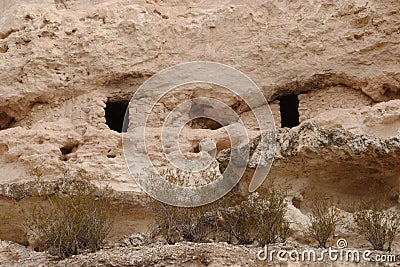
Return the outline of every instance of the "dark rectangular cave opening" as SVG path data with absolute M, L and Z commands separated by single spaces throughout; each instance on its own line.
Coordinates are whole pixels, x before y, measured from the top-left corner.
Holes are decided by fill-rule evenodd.
M 299 117 L 299 102 L 298 95 L 296 94 L 289 94 L 291 95 L 286 95 L 279 98 L 280 111 L 281 117 L 281 126 L 282 128 L 286 127 L 291 128 L 299 125 L 300 124 Z
M 119 133 L 126 132 L 128 128 L 129 120 L 129 108 L 128 110 L 129 101 L 127 100 L 120 100 L 116 101 L 108 101 L 106 102 L 105 113 L 106 124 L 108 125 L 110 129 L 119 132 Z M 126 120 L 123 119 L 126 118 Z

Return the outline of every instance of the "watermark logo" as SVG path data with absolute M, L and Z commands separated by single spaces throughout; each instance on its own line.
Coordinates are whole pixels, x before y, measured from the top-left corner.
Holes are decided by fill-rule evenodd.
M 264 95 L 251 79 L 239 71 L 226 65 L 212 62 L 190 62 L 164 69 L 150 78 L 137 89 L 129 104 L 129 119 L 125 116 L 124 125 L 129 124 L 127 132 L 123 133 L 123 151 L 130 174 L 144 191 L 154 198 L 170 205 L 188 207 L 198 206 L 210 203 L 220 198 L 230 191 L 241 179 L 251 157 L 251 152 L 257 150 L 259 157 L 254 173 L 249 186 L 249 191 L 253 192 L 263 183 L 271 167 L 275 150 L 275 126 L 272 114 Z M 197 84 L 208 84 L 221 87 L 227 90 L 250 110 L 256 119 L 261 139 L 257 148 L 250 147 L 247 128 L 237 112 L 222 99 L 217 99 L 218 94 L 214 92 L 213 97 L 201 96 L 186 99 L 176 105 L 167 115 L 162 123 L 161 134 L 161 146 L 169 165 L 180 171 L 187 173 L 198 173 L 209 167 L 215 161 L 216 153 L 204 153 L 200 151 L 200 157 L 196 159 L 188 159 L 181 152 L 179 141 L 179 136 L 185 124 L 196 118 L 209 118 L 221 124 L 229 137 L 231 145 L 229 163 L 221 176 L 207 184 L 199 186 L 183 186 L 171 182 L 160 174 L 160 170 L 154 165 L 150 156 L 146 131 L 149 131 L 148 123 L 155 106 L 172 91 L 179 87 Z M 202 145 L 212 148 L 216 147 L 215 141 L 207 139 L 202 141 Z M 195 107 L 205 107 L 208 112 L 197 112 Z M 210 86 L 208 90 L 213 90 L 214 86 Z
M 307 249 L 301 250 L 295 249 L 291 250 L 279 249 L 280 250 L 271 249 L 267 246 L 257 252 L 257 259 L 261 261 L 267 261 L 274 262 L 272 261 L 285 262 L 320 262 L 327 261 L 338 262 L 336 261 L 345 262 L 353 262 L 358 263 L 362 261 L 369 262 L 386 262 L 384 263 L 396 262 L 396 256 L 393 254 L 376 253 L 378 252 L 370 250 L 348 249 L 347 239 L 337 239 L 336 248 L 330 247 L 326 249 Z
M 347 245 L 347 240 L 342 238 L 343 239 L 338 239 L 337 242 L 337 246 L 340 250 L 341 249 L 347 248 L 348 244 Z

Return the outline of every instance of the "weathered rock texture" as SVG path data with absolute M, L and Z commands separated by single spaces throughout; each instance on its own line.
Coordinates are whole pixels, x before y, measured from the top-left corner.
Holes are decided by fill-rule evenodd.
M 270 103 L 277 128 L 281 126 L 279 101 L 284 95 L 298 95 L 300 126 L 290 129 L 278 129 L 276 159 L 269 176 L 287 180 L 293 187 L 294 206 L 303 211 L 314 192 L 320 191 L 333 195 L 341 206 L 367 193 L 371 181 L 376 181 L 389 188 L 388 199 L 393 206 L 399 203 L 400 155 L 400 2 L 396 0 L 372 1 L 347 0 L 285 1 L 225 1 L 87 0 L 1 0 L 0 5 L 0 174 L 1 192 L 4 197 L 23 197 L 24 190 L 12 192 L 14 188 L 26 188 L 25 184 L 30 178 L 27 173 L 34 167 L 39 167 L 47 179 L 55 179 L 65 167 L 74 170 L 84 168 L 89 174 L 110 173 L 112 187 L 118 190 L 141 192 L 128 173 L 122 153 L 121 134 L 108 128 L 104 110 L 107 102 L 126 103 L 145 80 L 164 68 L 183 62 L 200 60 L 220 62 L 236 68 L 250 77 L 260 88 Z M 205 138 L 214 138 L 218 152 L 231 146 L 222 128 L 205 119 L 193 123 L 184 129 L 181 142 L 184 152 L 194 154 L 199 151 L 199 142 Z M 179 89 L 174 95 L 163 98 L 157 106 L 151 122 L 155 133 L 148 138 L 157 139 L 157 128 L 161 119 L 180 101 L 198 97 L 204 88 Z M 250 137 L 257 137 L 258 131 L 254 118 L 242 101 L 218 88 L 208 88 L 212 95 L 221 97 L 238 113 L 249 129 Z M 255 166 L 250 162 L 246 175 L 250 175 Z M 159 148 L 155 140 L 151 145 L 156 152 Z
M 197 60 L 217 61 L 235 67 L 253 79 L 271 101 L 289 93 L 300 93 L 301 120 L 312 119 L 317 114 L 332 112 L 319 120 L 324 124 L 333 125 L 332 120 L 349 128 L 359 128 L 359 132 L 371 134 L 380 130 L 385 137 L 398 134 L 398 103 L 381 104 L 380 112 L 369 105 L 399 97 L 399 7 L 398 1 L 356 1 L 272 2 L 254 1 L 244 4 L 232 1 L 195 3 L 178 1 L 121 1 L 105 0 L 92 2 L 82 1 L 56 1 L 44 0 L 32 1 L 2 1 L 0 28 L 0 119 L 1 137 L 0 150 L 1 182 L 6 183 L 27 180 L 26 171 L 35 166 L 40 166 L 48 177 L 59 171 L 61 165 L 84 168 L 93 173 L 108 171 L 112 176 L 114 186 L 120 190 L 136 190 L 136 186 L 127 173 L 121 151 L 120 135 L 113 131 L 109 131 L 104 118 L 105 101 L 128 100 L 144 80 L 161 69 L 182 62 Z M 359 115 L 342 108 L 360 108 Z M 381 128 L 390 128 L 389 134 Z M 360 115 L 368 124 L 359 120 Z M 167 109 L 167 103 L 159 103 Z M 377 117 L 373 122 L 369 117 Z
M 385 190 L 384 194 L 392 201 L 399 204 L 399 167 L 400 141 L 399 137 L 381 138 L 363 134 L 355 135 L 341 128 L 323 129 L 310 122 L 304 122 L 298 127 L 291 129 L 284 128 L 279 130 L 277 136 L 277 146 L 274 164 L 269 175 L 291 185 L 294 192 L 293 198 L 307 201 L 301 205 L 297 202 L 297 208 L 307 208 L 308 201 L 313 201 L 312 196 L 318 193 L 332 197 L 337 205 L 347 210 L 350 204 L 358 198 L 365 197 L 379 184 L 379 190 Z M 258 148 L 261 139 L 257 138 L 252 141 L 251 147 L 253 148 L 248 166 L 247 176 L 250 177 L 260 158 L 265 157 Z M 224 150 L 219 156 L 218 161 L 224 164 L 229 161 L 229 150 Z

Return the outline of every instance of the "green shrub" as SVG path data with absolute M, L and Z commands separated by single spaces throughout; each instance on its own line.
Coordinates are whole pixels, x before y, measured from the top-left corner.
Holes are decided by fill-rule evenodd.
M 59 189 L 52 195 L 47 197 L 47 201 L 34 207 L 31 213 L 28 214 L 27 222 L 29 228 L 36 236 L 36 241 L 39 246 L 48 248 L 50 253 L 61 258 L 65 258 L 79 253 L 83 250 L 95 251 L 101 248 L 104 240 L 111 229 L 114 215 L 111 211 L 111 189 L 107 186 L 98 188 L 89 183 L 85 176 L 85 172 L 78 172 L 75 178 L 68 174 L 62 179 L 62 183 Z M 44 181 L 39 181 L 44 186 Z
M 320 247 L 326 248 L 326 244 L 330 237 L 332 237 L 335 231 L 338 224 L 340 223 L 341 219 L 337 209 L 333 208 L 333 202 L 325 198 L 320 195 L 317 195 L 313 200 L 311 207 L 310 223 L 307 230 L 310 236 L 315 239 L 318 243 Z
M 376 196 L 368 200 L 363 200 L 358 203 L 353 214 L 354 226 L 355 231 L 366 238 L 367 241 L 377 250 L 384 250 L 385 243 L 387 245 L 387 250 L 391 251 L 393 241 L 400 232 L 400 214 L 399 210 L 389 210 L 385 205 L 383 199 L 378 196 Z

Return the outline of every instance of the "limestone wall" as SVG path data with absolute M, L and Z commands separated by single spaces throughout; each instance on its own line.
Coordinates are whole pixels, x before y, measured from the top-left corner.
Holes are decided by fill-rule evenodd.
M 299 106 L 300 120 L 301 122 L 312 118 L 326 111 L 334 109 L 353 109 L 362 107 L 366 106 L 370 106 L 375 103 L 372 99 L 359 90 L 354 89 L 342 86 L 334 86 L 321 90 L 317 90 L 302 94 L 299 95 Z

